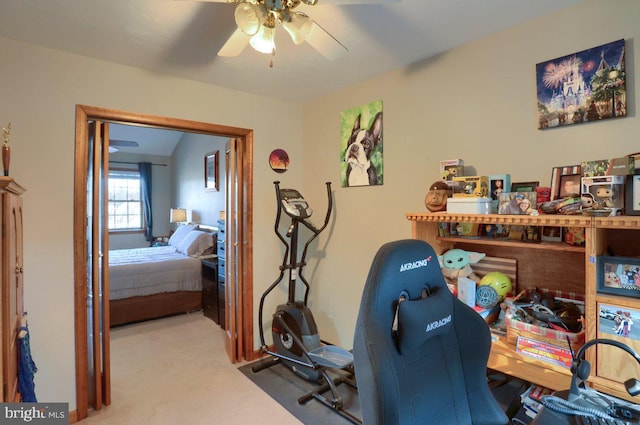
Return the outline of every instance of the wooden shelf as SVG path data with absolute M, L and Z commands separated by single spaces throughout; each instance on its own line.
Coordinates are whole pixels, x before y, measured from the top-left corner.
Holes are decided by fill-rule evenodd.
M 569 369 L 558 366 L 517 353 L 512 345 L 507 342 L 506 337 L 494 338 L 487 367 L 519 378 L 534 383 L 556 390 L 562 390 L 570 387 L 571 375 Z
M 592 217 L 580 215 L 514 215 L 492 214 L 453 214 L 444 212 L 434 213 L 415 212 L 406 214 L 406 218 L 411 221 L 438 222 L 467 222 L 485 224 L 527 225 L 538 226 L 586 227 L 592 224 Z
M 559 242 L 524 242 L 506 238 L 497 238 L 479 237 L 475 238 L 471 237 L 437 237 L 438 241 L 469 244 L 490 245 L 519 248 L 564 251 L 585 252 L 585 247 L 581 246 L 574 246 Z
M 640 246 L 637 242 L 640 237 L 640 216 L 595 217 L 583 215 L 538 215 L 462 214 L 418 212 L 406 213 L 406 218 L 411 222 L 413 238 L 423 240 L 432 245 L 438 254 L 452 248 L 482 251 L 488 256 L 513 258 L 517 260 L 517 288 L 522 289 L 536 286 L 566 292 L 573 292 L 585 295 L 585 332 L 587 340 L 605 336 L 599 328 L 598 303 L 640 310 L 640 301 L 636 298 L 596 293 L 597 280 L 595 258 L 612 250 L 616 256 L 640 257 Z M 533 243 L 500 238 L 439 236 L 439 223 L 453 223 L 457 222 L 505 225 L 573 227 L 583 227 L 585 232 L 585 247 L 580 247 L 558 242 L 547 242 Z M 487 367 L 557 390 L 569 388 L 571 377 L 570 369 L 515 353 L 515 346 L 507 342 L 506 337 L 494 338 Z M 592 365 L 592 372 L 588 382 L 596 389 L 630 401 L 636 401 L 625 392 L 622 382 L 630 376 L 639 376 L 640 368 L 628 361 L 628 354 L 610 347 L 601 347 L 587 350 L 586 357 Z M 611 364 L 624 366 L 633 370 L 610 369 Z

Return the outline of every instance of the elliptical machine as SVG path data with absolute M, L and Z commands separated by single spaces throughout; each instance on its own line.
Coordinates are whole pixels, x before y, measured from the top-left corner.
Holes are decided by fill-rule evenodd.
M 276 234 L 285 247 L 285 251 L 278 278 L 268 287 L 261 297 L 259 307 L 259 331 L 261 343 L 260 351 L 272 356 L 253 366 L 252 371 L 257 372 L 281 362 L 305 380 L 316 382 L 325 379 L 323 383 L 315 390 L 300 397 L 298 401 L 301 405 L 314 398 L 355 424 L 361 424 L 361 420 L 343 409 L 343 402 L 336 386 L 344 382 L 356 389 L 353 370 L 353 355 L 348 351 L 321 340 L 311 311 L 307 305 L 310 286 L 303 275 L 308 247 L 328 225 L 333 207 L 330 181 L 326 183 L 328 203 L 324 224 L 318 229 L 309 220 L 313 212 L 308 203 L 296 189 L 280 189 L 279 181 L 274 181 L 277 209 L 274 229 Z M 288 298 L 286 303 L 278 305 L 274 314 L 272 326 L 273 350 L 268 347 L 265 341 L 263 318 L 264 302 L 267 297 L 283 280 L 288 271 Z M 298 240 L 300 223 L 313 233 L 306 242 L 298 262 Z M 291 221 L 285 236 L 280 231 L 280 224 L 283 210 Z M 302 300 L 297 299 L 296 294 L 298 278 L 304 286 L 304 296 Z M 330 390 L 331 398 L 322 395 Z M 331 369 L 335 372 L 333 377 L 328 374 Z

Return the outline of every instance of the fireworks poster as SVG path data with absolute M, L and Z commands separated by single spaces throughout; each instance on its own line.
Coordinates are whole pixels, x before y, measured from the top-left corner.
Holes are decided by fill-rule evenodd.
M 627 113 L 627 104 L 625 62 L 625 40 L 621 39 L 610 43 L 537 64 L 536 68 L 538 113 L 538 128 L 543 129 L 596 121 L 613 118 L 625 117 Z

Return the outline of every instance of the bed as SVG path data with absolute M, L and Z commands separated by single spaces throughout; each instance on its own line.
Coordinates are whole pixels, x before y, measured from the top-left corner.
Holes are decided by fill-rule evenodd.
M 203 229 L 193 225 L 181 225 L 171 237 L 167 246 L 129 249 L 109 251 L 109 277 L 110 325 L 114 326 L 198 310 L 202 308 L 201 257 L 215 251 L 216 233 L 210 229 Z

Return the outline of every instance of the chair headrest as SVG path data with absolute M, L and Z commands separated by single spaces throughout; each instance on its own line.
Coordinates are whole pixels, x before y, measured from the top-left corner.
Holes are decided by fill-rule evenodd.
M 433 337 L 445 334 L 452 328 L 453 310 L 453 297 L 450 291 L 446 288 L 438 288 L 435 292 L 423 298 L 415 300 L 405 300 L 401 302 L 398 307 L 398 347 L 401 353 L 405 353 L 418 347 Z
M 446 283 L 443 277 L 436 253 L 428 243 L 420 240 L 407 239 L 387 243 L 379 249 L 374 259 L 367 279 L 381 292 L 380 296 L 388 299 L 389 297 L 397 299 L 402 291 L 406 291 L 411 299 L 421 298 L 422 289 L 426 287 L 431 291 L 438 287 L 446 287 Z

